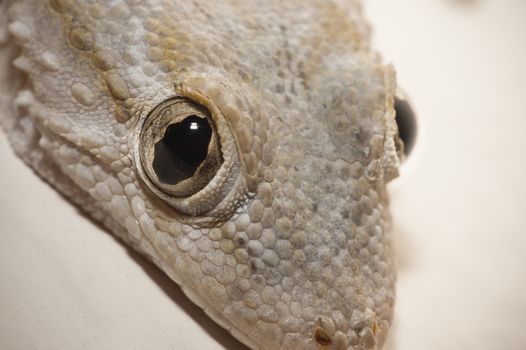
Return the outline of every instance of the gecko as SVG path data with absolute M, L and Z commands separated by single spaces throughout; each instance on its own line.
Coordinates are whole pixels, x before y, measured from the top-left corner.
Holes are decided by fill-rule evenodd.
M 358 0 L 263 1 L 93 0 L 0 0 L 0 123 L 14 151 L 37 174 L 90 217 L 157 265 L 212 319 L 251 349 L 382 349 L 392 325 L 396 276 L 386 184 L 397 176 L 399 166 L 408 148 L 397 122 L 397 110 L 406 102 L 399 98 L 394 70 L 370 46 L 370 31 Z

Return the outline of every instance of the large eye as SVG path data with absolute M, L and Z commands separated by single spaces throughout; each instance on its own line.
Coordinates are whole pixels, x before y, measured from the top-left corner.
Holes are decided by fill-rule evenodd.
M 200 220 L 215 220 L 226 217 L 231 214 L 235 207 L 232 203 L 237 203 L 244 198 L 246 185 L 240 166 L 239 155 L 233 134 L 223 114 L 212 104 L 213 114 L 206 106 L 184 97 L 173 97 L 161 103 L 138 120 L 135 143 L 135 165 L 141 179 L 155 195 L 176 209 L 180 213 L 195 217 L 200 216 Z
M 205 187 L 215 175 L 220 167 L 222 162 L 221 150 L 215 125 L 208 111 L 203 107 L 184 99 L 173 99 L 159 105 L 151 112 L 142 129 L 140 153 L 140 160 L 148 178 L 164 192 L 175 197 L 187 197 L 196 193 Z

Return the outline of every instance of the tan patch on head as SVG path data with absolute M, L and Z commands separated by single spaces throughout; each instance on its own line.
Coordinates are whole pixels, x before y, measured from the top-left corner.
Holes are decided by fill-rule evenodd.
M 70 91 L 75 100 L 85 106 L 90 106 L 94 104 L 95 102 L 95 96 L 92 90 L 86 85 L 82 83 L 75 83 L 71 86 Z
M 93 36 L 91 32 L 87 28 L 83 27 L 75 27 L 70 31 L 69 36 L 70 43 L 76 48 L 80 50 L 86 51 L 90 50 L 93 46 Z
M 56 11 L 58 13 L 64 13 L 67 9 L 67 8 L 71 6 L 72 0 L 49 0 L 49 3 L 52 9 Z
M 107 71 L 112 69 L 116 66 L 115 57 L 111 54 L 112 53 L 105 50 L 100 50 L 95 52 L 92 56 L 92 62 L 94 66 L 103 71 Z
M 357 30 L 357 26 L 348 15 L 348 9 L 343 8 L 333 3 L 328 3 L 325 5 L 320 7 L 320 19 L 322 34 L 323 35 L 328 38 L 338 38 L 341 45 L 350 45 L 354 47 L 358 47 L 364 44 L 363 34 Z
M 130 97 L 130 93 L 128 89 L 127 85 L 123 78 L 117 73 L 110 73 L 104 77 L 105 81 L 110 92 L 115 99 L 123 101 Z

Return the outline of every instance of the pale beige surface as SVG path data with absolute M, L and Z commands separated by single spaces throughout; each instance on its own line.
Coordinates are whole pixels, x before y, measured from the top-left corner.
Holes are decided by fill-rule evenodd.
M 392 0 L 370 0 L 365 7 L 375 30 L 375 43 L 387 59 L 394 63 L 399 73 L 399 80 L 412 97 L 425 124 L 425 134 L 406 178 L 392 185 L 392 205 L 398 238 L 403 248 L 403 265 L 400 271 L 395 342 L 402 350 L 441 349 L 525 349 L 526 335 L 522 329 L 526 321 L 526 216 L 525 154 L 526 142 L 521 135 L 526 128 L 526 39 L 526 2 L 519 0 L 498 1 Z M 82 216 L 11 154 L 2 134 L 0 146 L 2 197 L 0 201 L 0 349 L 113 349 L 117 348 L 194 349 L 244 348 L 188 301 L 174 284 L 153 267 Z
M 376 26 L 376 42 L 388 60 L 393 61 L 399 72 L 399 81 L 411 95 L 425 124 L 422 152 L 404 182 L 392 187 L 392 208 L 399 235 L 404 247 L 406 267 L 401 269 L 399 280 L 397 314 L 398 325 L 396 341 L 400 350 L 439 349 L 488 350 L 493 349 L 526 349 L 526 234 L 526 141 L 523 135 L 526 125 L 526 2 L 520 0 L 463 2 L 436 0 L 408 1 L 377 1 L 370 1 L 369 9 Z

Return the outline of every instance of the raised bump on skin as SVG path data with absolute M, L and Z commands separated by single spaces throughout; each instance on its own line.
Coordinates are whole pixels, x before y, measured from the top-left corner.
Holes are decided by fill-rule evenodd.
M 94 104 L 95 100 L 95 96 L 92 90 L 86 85 L 82 83 L 77 82 L 72 85 L 70 89 L 72 95 L 75 99 L 76 101 L 85 106 L 90 106 Z

